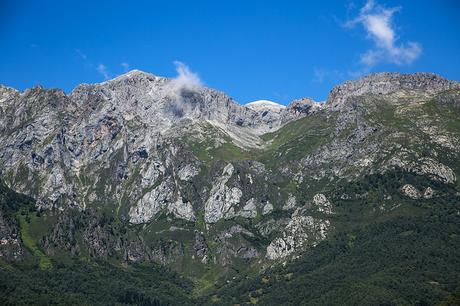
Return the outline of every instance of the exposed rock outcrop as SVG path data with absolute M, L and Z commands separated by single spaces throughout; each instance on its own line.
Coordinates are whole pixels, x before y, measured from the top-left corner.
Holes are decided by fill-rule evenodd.
M 421 195 L 420 194 L 420 193 L 414 186 L 410 184 L 407 184 L 401 187 L 401 192 L 402 190 L 403 194 L 412 199 L 419 199 Z
M 313 204 L 317 209 L 320 212 L 327 214 L 332 214 L 332 205 L 326 197 L 325 195 L 320 193 L 321 194 L 315 194 L 313 198 Z
M 459 83 L 445 79 L 435 74 L 427 73 L 404 74 L 396 73 L 375 73 L 355 81 L 348 81 L 333 88 L 328 98 L 326 105 L 328 108 L 337 109 L 341 107 L 346 102 L 349 97 L 367 94 L 387 95 L 397 91 L 423 91 L 427 93 L 434 93 L 444 91 L 453 88 L 459 88 Z
M 238 187 L 229 187 L 226 185 L 228 181 L 233 174 L 234 168 L 232 164 L 228 164 L 223 170 L 221 175 L 211 189 L 209 197 L 205 204 L 205 214 L 204 218 L 206 223 L 214 223 L 223 218 L 231 218 L 236 215 L 234 206 L 239 203 L 243 192 Z
M 267 258 L 273 260 L 286 257 L 307 244 L 315 245 L 320 241 L 326 238 L 328 230 L 330 226 L 330 220 L 324 220 L 316 219 L 308 215 L 301 207 L 292 214 L 291 219 L 283 231 L 282 236 L 273 240 L 267 248 L 266 255 Z

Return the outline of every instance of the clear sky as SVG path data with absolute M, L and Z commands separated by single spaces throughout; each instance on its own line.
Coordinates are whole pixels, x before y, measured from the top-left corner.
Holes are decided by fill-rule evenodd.
M 387 71 L 412 72 L 433 72 L 454 80 L 460 80 L 460 1 L 399 0 L 359 1 L 249 1 L 179 1 L 50 1 L 0 0 L 0 83 L 21 90 L 39 84 L 48 87 L 59 87 L 69 93 L 77 84 L 100 82 L 131 69 L 138 69 L 162 76 L 176 76 L 174 61 L 184 62 L 208 86 L 222 90 L 242 104 L 259 99 L 267 99 L 285 104 L 296 98 L 308 96 L 323 101 L 334 84 L 372 72 Z

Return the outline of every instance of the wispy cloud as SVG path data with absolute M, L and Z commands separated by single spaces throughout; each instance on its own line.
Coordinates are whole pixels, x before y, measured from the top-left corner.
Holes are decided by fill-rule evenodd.
M 353 28 L 358 25 L 362 25 L 366 31 L 368 38 L 374 42 L 374 47 L 368 50 L 360 55 L 360 62 L 366 67 L 370 68 L 382 62 L 387 62 L 400 65 L 410 64 L 420 56 L 422 52 L 422 48 L 420 44 L 416 42 L 411 42 L 403 43 L 399 42 L 395 31 L 395 27 L 392 19 L 394 14 L 400 10 L 400 7 L 387 8 L 377 3 L 373 0 L 368 0 L 366 4 L 361 8 L 358 16 L 344 24 L 348 28 Z
M 197 73 L 192 72 L 189 67 L 185 64 L 179 61 L 175 61 L 174 63 L 176 67 L 176 71 L 178 75 L 174 78 L 173 82 L 176 87 L 187 89 L 193 89 L 202 86 L 202 82 Z
M 123 68 L 124 72 L 128 72 L 130 68 L 130 65 L 128 63 L 124 62 L 123 62 L 120 64 Z
M 183 95 L 184 91 L 196 91 L 202 88 L 203 84 L 197 73 L 192 72 L 189 67 L 185 64 L 179 61 L 175 61 L 174 63 L 176 67 L 177 76 L 170 81 L 163 89 L 165 93 L 174 103 L 175 112 L 185 114 L 191 111 L 191 105 L 184 100 Z
M 327 80 L 332 81 L 336 81 L 341 80 L 344 78 L 344 74 L 341 72 L 337 70 L 332 70 L 321 68 L 315 68 L 313 72 L 314 74 L 313 82 L 318 83 L 322 83 Z
M 202 82 L 197 74 L 191 71 L 189 67 L 185 64 L 179 61 L 175 61 L 174 63 L 176 67 L 177 76 L 171 80 L 165 88 L 168 95 L 178 100 L 181 100 L 181 95 L 184 90 L 194 90 L 198 89 L 202 86 Z
M 78 57 L 85 67 L 86 68 L 91 70 L 94 71 L 94 70 L 99 74 L 106 80 L 111 79 L 113 74 L 109 73 L 109 68 L 105 65 L 101 63 L 97 65 L 93 62 L 89 56 L 80 49 L 75 49 L 75 52 Z M 125 73 L 128 71 L 130 67 L 128 63 L 124 62 L 123 62 L 119 65 L 121 65 Z
M 86 54 L 83 53 L 80 49 L 76 49 L 75 51 L 79 57 L 83 60 L 87 60 L 87 58 L 88 58 Z
M 106 81 L 107 80 L 110 79 L 110 75 L 109 74 L 106 66 L 102 64 L 99 64 L 96 69 L 98 73 L 102 75 Z

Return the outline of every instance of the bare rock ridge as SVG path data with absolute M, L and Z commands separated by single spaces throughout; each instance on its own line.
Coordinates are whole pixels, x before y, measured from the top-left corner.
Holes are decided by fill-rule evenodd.
M 97 84 L 85 84 L 77 86 L 70 95 L 70 99 L 76 103 L 87 103 L 90 99 L 92 103 L 91 107 L 103 112 L 122 113 L 127 118 L 137 118 L 152 126 L 164 129 L 183 119 L 206 120 L 248 128 L 256 134 L 265 132 L 271 129 L 279 127 L 282 115 L 272 117 L 269 113 L 273 110 L 263 111 L 240 105 L 223 93 L 216 90 L 200 86 L 188 87 L 181 84 L 175 84 L 175 80 L 156 76 L 138 70 L 134 70 L 126 74 L 105 82 Z M 284 111 L 300 112 L 300 107 L 295 110 Z
M 349 97 L 358 96 L 365 94 L 371 94 L 386 95 L 398 91 L 424 91 L 428 94 L 432 94 L 450 89 L 459 87 L 459 83 L 454 81 L 448 80 L 438 75 L 430 73 L 419 73 L 411 74 L 391 73 L 390 72 L 372 74 L 355 81 L 348 81 L 333 88 L 330 93 L 326 103 L 326 106 L 332 109 L 340 108 L 346 101 Z

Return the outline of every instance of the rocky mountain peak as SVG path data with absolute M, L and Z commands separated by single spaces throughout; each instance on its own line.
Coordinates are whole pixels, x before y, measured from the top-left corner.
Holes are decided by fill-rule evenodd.
M 186 83 L 179 79 L 161 77 L 138 70 L 134 70 L 111 80 L 95 84 L 82 84 L 76 87 L 70 95 L 71 100 L 83 110 L 82 117 L 87 118 L 96 117 L 96 121 L 108 114 L 126 120 L 134 120 L 138 123 L 145 124 L 155 130 L 165 130 L 180 121 L 185 119 L 209 121 L 220 127 L 229 128 L 245 128 L 256 134 L 264 133 L 278 128 L 285 122 L 306 114 L 305 109 L 299 106 L 305 102 L 297 102 L 294 108 L 289 108 L 273 102 L 261 101 L 247 105 L 241 105 L 223 92 L 200 85 Z
M 357 80 L 348 81 L 333 88 L 330 93 L 326 103 L 329 108 L 336 109 L 340 108 L 349 97 L 354 96 L 359 96 L 365 94 L 375 94 L 384 95 L 393 93 L 397 91 L 419 91 L 423 90 L 426 94 L 435 93 L 453 88 L 459 88 L 459 83 L 454 81 L 448 80 L 438 75 L 431 73 L 422 73 L 408 74 L 385 72 L 383 73 L 377 73 L 368 75 Z
M 125 86 L 135 86 L 139 87 L 144 86 L 148 86 L 157 83 L 166 83 L 172 80 L 165 77 L 157 76 L 151 73 L 146 72 L 139 70 L 132 70 L 124 74 L 118 76 L 110 80 L 105 81 L 96 85 L 99 85 L 108 87 Z

